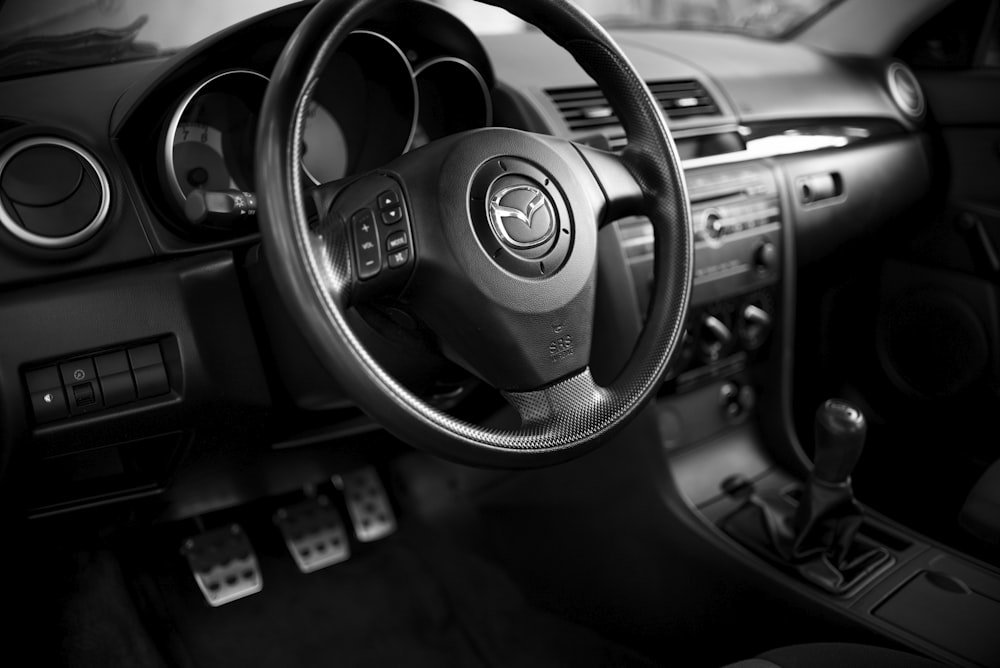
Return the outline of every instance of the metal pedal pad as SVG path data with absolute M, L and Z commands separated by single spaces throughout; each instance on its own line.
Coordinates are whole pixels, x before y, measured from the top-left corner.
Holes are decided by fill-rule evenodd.
M 386 537 L 396 530 L 396 520 L 385 489 L 374 467 L 366 467 L 334 478 L 333 482 L 343 493 L 357 539 L 362 542 L 371 542 Z
M 216 607 L 262 591 L 262 579 L 257 559 L 249 539 L 237 523 L 190 537 L 184 542 L 181 552 L 187 559 L 199 588 L 211 606 Z
M 274 522 L 280 531 L 291 554 L 301 572 L 309 573 L 346 560 L 350 555 L 350 546 L 345 526 L 340 514 L 327 497 L 320 496 L 278 510 L 274 516 Z

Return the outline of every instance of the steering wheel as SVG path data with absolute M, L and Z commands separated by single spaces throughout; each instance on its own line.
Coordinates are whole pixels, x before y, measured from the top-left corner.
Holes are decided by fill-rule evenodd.
M 492 2 L 538 28 L 568 51 L 598 84 L 626 131 L 629 145 L 620 156 L 553 137 L 504 128 L 473 130 L 432 142 L 369 173 L 307 189 L 302 176 L 303 128 L 313 90 L 328 59 L 351 32 L 377 13 L 410 0 L 321 0 L 303 20 L 280 56 L 263 102 L 256 146 L 256 171 L 263 250 L 281 294 L 319 358 L 357 405 L 389 431 L 414 446 L 468 464 L 516 468 L 547 465 L 580 455 L 609 440 L 654 394 L 681 340 L 691 290 L 693 246 L 686 189 L 676 149 L 658 106 L 627 57 L 595 21 L 569 0 L 496 0 Z M 437 335 L 444 355 L 499 390 L 521 416 L 516 429 L 489 428 L 454 418 L 405 388 L 373 358 L 348 323 L 348 309 L 388 295 L 399 299 Z M 626 365 L 609 387 L 598 386 L 588 369 L 593 325 L 599 227 L 627 215 L 646 215 L 654 225 L 654 286 L 645 325 Z M 306 215 L 309 196 L 318 210 L 318 222 Z

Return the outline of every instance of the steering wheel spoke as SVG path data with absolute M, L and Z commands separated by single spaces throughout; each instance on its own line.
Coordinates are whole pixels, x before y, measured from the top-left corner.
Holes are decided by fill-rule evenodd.
M 597 385 L 588 366 L 569 376 L 545 388 L 529 391 L 503 392 L 503 396 L 517 411 L 522 421 L 522 428 L 569 429 L 574 425 L 587 423 L 590 416 L 606 412 L 609 395 L 605 389 Z
M 313 189 L 312 194 L 320 220 L 313 233 L 326 244 L 328 255 L 345 261 L 349 268 L 341 279 L 348 284 L 341 291 L 348 306 L 389 294 L 398 294 L 405 286 L 416 263 L 416 248 L 411 210 L 408 204 L 405 189 L 400 181 L 383 173 L 373 173 L 361 177 L 324 184 Z M 346 250 L 335 248 L 342 245 Z
M 632 169 L 624 156 L 577 143 L 571 143 L 593 174 L 595 185 L 599 187 L 603 196 L 599 207 L 594 213 L 599 226 L 603 226 L 627 216 L 644 214 L 644 195 L 642 187 L 636 179 Z

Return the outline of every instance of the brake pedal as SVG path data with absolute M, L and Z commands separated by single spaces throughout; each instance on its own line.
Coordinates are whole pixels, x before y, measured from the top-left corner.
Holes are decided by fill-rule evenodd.
M 274 522 L 280 531 L 291 554 L 301 572 L 309 573 L 346 560 L 350 555 L 350 546 L 345 526 L 340 514 L 327 497 L 320 496 L 278 510 L 274 516 Z
M 184 543 L 181 552 L 187 559 L 199 588 L 210 606 L 217 607 L 261 591 L 262 579 L 257 559 L 249 539 L 238 524 L 232 524 L 188 538 Z
M 367 467 L 333 478 L 334 485 L 343 493 L 357 539 L 362 542 L 372 542 L 392 534 L 396 528 L 396 520 L 386 491 L 374 467 Z

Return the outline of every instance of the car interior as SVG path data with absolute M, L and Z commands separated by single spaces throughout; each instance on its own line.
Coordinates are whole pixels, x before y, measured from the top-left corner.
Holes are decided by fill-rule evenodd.
M 0 0 L 0 500 L 6 651 L 9 665 L 162 667 L 271 666 L 1000 666 L 1000 0 L 487 0 L 252 0 Z

